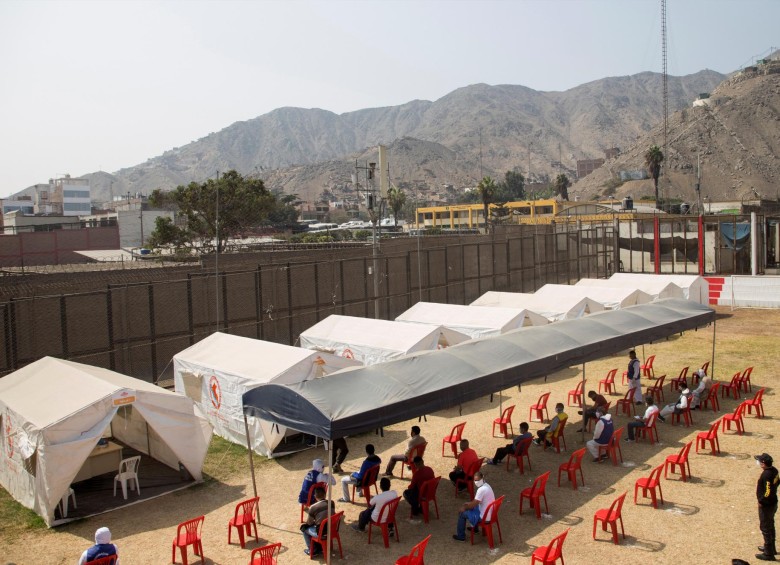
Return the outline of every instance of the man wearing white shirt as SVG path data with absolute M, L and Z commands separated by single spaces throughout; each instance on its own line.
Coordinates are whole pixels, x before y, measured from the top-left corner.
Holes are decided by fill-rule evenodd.
M 491 487 L 485 482 L 483 473 L 479 471 L 473 477 L 474 483 L 477 488 L 474 499 L 471 501 L 462 505 L 458 520 L 457 528 L 457 532 L 453 537 L 454 540 L 464 542 L 465 536 L 466 520 L 476 529 L 479 523 L 484 519 L 487 508 L 495 499 L 494 493 Z
M 659 413 L 659 419 L 663 422 L 665 422 L 665 418 L 673 413 L 680 414 L 688 407 L 688 399 L 691 391 L 687 388 L 682 391 L 677 402 L 666 405 Z
M 360 512 L 357 526 L 353 523 L 352 528 L 357 531 L 364 532 L 370 521 L 377 523 L 380 518 L 381 512 L 384 505 L 398 498 L 398 493 L 394 490 L 390 490 L 391 484 L 389 477 L 383 477 L 380 481 L 380 486 L 381 492 L 371 498 L 370 504 L 368 508 Z M 392 523 L 388 528 L 393 529 Z
M 652 414 L 659 412 L 658 407 L 654 405 L 653 397 L 649 396 L 645 399 L 647 406 L 647 408 L 643 417 L 635 416 L 636 420 L 627 424 L 628 437 L 623 441 L 630 442 L 635 441 L 635 429 L 645 427 L 647 422 Z

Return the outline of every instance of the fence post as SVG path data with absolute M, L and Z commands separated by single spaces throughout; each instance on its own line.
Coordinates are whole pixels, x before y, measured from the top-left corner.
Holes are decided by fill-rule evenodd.
M 316 311 L 315 315 L 317 323 L 321 320 L 320 313 L 320 306 L 319 279 L 319 263 L 315 261 L 314 266 L 314 283 L 315 305 Z
M 704 216 L 700 214 L 698 218 L 698 257 L 699 267 L 698 271 L 700 276 L 703 276 L 705 273 L 705 263 L 704 240 Z
M 67 320 L 66 299 L 65 295 L 61 295 L 59 300 L 60 304 L 60 318 L 61 340 L 63 356 L 64 359 L 69 359 L 69 354 L 68 333 Z
M 656 216 L 654 219 L 654 253 L 655 257 L 654 266 L 654 270 L 655 274 L 660 274 L 661 270 L 660 251 L 660 219 Z
M 109 368 L 112 370 L 116 370 L 116 356 L 114 348 L 113 310 L 111 285 L 109 284 L 106 291 L 106 319 L 107 325 L 106 329 L 109 348 Z
M 189 342 L 191 346 L 195 343 L 194 328 L 194 319 L 192 285 L 192 277 L 191 273 L 187 273 L 187 280 L 186 288 L 187 296 L 187 314 L 188 322 Z
M 150 337 L 150 345 L 152 369 L 152 381 L 155 385 L 158 381 L 157 356 L 156 324 L 155 323 L 154 294 L 154 287 L 152 283 L 147 283 L 148 295 L 148 308 Z
M 288 330 L 288 345 L 294 345 L 293 334 L 293 309 L 292 286 L 292 282 L 291 265 L 288 261 L 286 265 L 287 283 L 287 308 Z
M 254 276 L 255 282 L 255 312 L 256 320 L 255 325 L 256 335 L 258 339 L 263 339 L 262 334 L 263 323 L 262 320 L 262 300 L 261 277 L 261 266 L 258 264 L 255 270 Z

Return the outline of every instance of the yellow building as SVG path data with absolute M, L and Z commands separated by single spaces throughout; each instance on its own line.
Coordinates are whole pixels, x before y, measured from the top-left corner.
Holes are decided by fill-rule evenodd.
M 485 226 L 484 215 L 484 206 L 480 203 L 465 204 L 425 207 L 417 208 L 417 217 L 416 228 L 432 228 L 436 227 L 444 229 L 477 228 Z M 535 218 L 539 216 L 551 216 L 559 212 L 562 207 L 560 202 L 552 199 L 543 200 L 508 202 L 503 206 L 511 212 L 506 223 L 519 224 L 521 218 Z M 492 203 L 489 207 L 491 211 L 498 207 Z

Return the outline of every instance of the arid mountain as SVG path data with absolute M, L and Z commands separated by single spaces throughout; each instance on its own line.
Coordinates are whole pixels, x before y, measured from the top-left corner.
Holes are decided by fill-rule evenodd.
M 245 174 L 260 174 L 272 188 L 283 188 L 306 199 L 313 199 L 331 183 L 348 184 L 355 161 L 381 143 L 391 146 L 389 155 L 392 179 L 428 183 L 427 189 L 438 189 L 441 185 L 472 186 L 482 173 L 499 177 L 515 167 L 526 174 L 530 163 L 533 179 L 574 170 L 576 159 L 602 157 L 604 149 L 614 146 L 626 147 L 657 124 L 661 116 L 662 75 L 650 72 L 627 77 L 614 77 L 591 82 L 563 92 L 539 92 L 522 86 L 478 84 L 458 89 L 434 102 L 414 101 L 399 106 L 367 109 L 338 115 L 321 109 L 281 108 L 254 119 L 236 123 L 220 131 L 109 176 L 101 174 L 93 178 L 96 200 L 129 192 L 147 193 L 158 187 L 168 189 L 193 180 L 198 181 L 233 168 Z M 704 71 L 683 77 L 669 77 L 670 110 L 687 108 L 700 92 L 711 92 L 725 77 L 713 71 Z M 421 141 L 416 149 L 408 150 L 414 139 Z
M 706 200 L 736 200 L 760 197 L 767 199 L 780 199 L 780 79 L 780 60 L 745 70 L 726 80 L 714 90 L 707 101 L 679 111 L 670 116 L 664 173 L 659 181 L 659 189 L 662 197 L 679 199 L 694 204 L 698 202 L 695 187 L 697 170 L 700 163 L 702 203 L 706 210 Z M 618 156 L 606 162 L 604 166 L 576 183 L 571 189 L 586 199 L 610 194 L 610 181 L 622 170 L 644 169 L 644 153 L 649 146 L 656 144 L 662 147 L 664 143 L 662 126 L 658 125 Z M 629 195 L 637 198 L 652 196 L 654 192 L 652 180 L 635 180 L 619 186 L 614 194 L 619 198 Z

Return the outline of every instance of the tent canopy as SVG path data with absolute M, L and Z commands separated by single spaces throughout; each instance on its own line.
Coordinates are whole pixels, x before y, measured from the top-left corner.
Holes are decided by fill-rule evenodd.
M 553 298 L 557 299 L 561 296 L 566 296 L 571 298 L 588 299 L 598 302 L 606 309 L 612 310 L 652 302 L 652 296 L 638 289 L 629 288 L 574 285 L 546 284 L 534 293 L 535 296 Z
M 228 440 L 246 446 L 246 435 L 241 402 L 242 394 L 255 387 L 271 382 L 293 384 L 328 375 L 340 369 L 359 366 L 359 362 L 326 353 L 228 334 L 216 332 L 177 354 L 173 357 L 175 390 L 189 396 L 203 412 L 214 427 L 215 433 Z M 258 420 L 249 420 L 253 443 L 252 448 L 264 456 L 273 457 L 275 449 L 287 434 L 287 430 Z
M 675 284 L 656 275 L 647 275 L 648 278 L 634 279 L 633 280 L 613 278 L 607 279 L 582 278 L 574 286 L 596 286 L 612 288 L 616 287 L 621 288 L 638 289 L 650 295 L 653 300 L 672 298 L 685 298 L 684 294 L 681 288 Z
M 502 308 L 482 307 L 424 302 L 419 302 L 396 318 L 397 321 L 441 325 L 476 338 L 496 335 L 528 325 L 540 325 L 548 323 L 547 319 L 540 315 L 522 308 Z
M 0 481 L 13 497 L 40 514 L 50 526 L 54 520 L 54 510 L 115 416 L 123 418 L 122 425 L 112 426 L 113 435 L 127 445 L 175 469 L 182 463 L 196 480 L 202 479 L 202 467 L 212 432 L 210 426 L 188 398 L 143 381 L 105 369 L 49 357 L 45 357 L 0 379 L 0 412 L 4 449 L 0 450 Z
M 468 340 L 469 336 L 446 327 L 423 324 L 414 324 L 376 319 L 337 315 L 331 315 L 300 334 L 300 346 L 304 348 L 332 353 L 340 356 L 354 359 L 366 365 L 390 360 L 414 352 L 435 350 L 439 348 L 446 347 Z
M 267 384 L 245 393 L 243 399 L 245 413 L 327 439 L 332 439 L 360 433 L 460 404 L 567 367 L 618 353 L 638 344 L 646 343 L 707 324 L 714 320 L 714 310 L 691 301 L 670 299 L 654 303 L 598 313 L 582 318 L 539 327 L 526 327 L 498 336 L 470 341 L 442 350 L 414 355 L 398 360 L 334 374 L 326 380 L 317 380 L 291 385 Z
M 473 306 L 507 307 L 524 309 L 534 312 L 552 322 L 568 319 L 578 318 L 584 315 L 605 310 L 604 305 L 586 296 L 577 296 L 575 292 L 568 291 L 568 285 L 544 285 L 547 289 L 544 293 L 540 294 L 541 289 L 535 293 L 521 293 L 488 291 L 472 303 Z
M 613 280 L 630 284 L 634 281 L 659 279 L 674 284 L 682 289 L 684 298 L 698 302 L 705 305 L 709 303 L 709 284 L 705 278 L 698 275 L 670 274 L 661 274 L 615 273 L 609 280 Z

